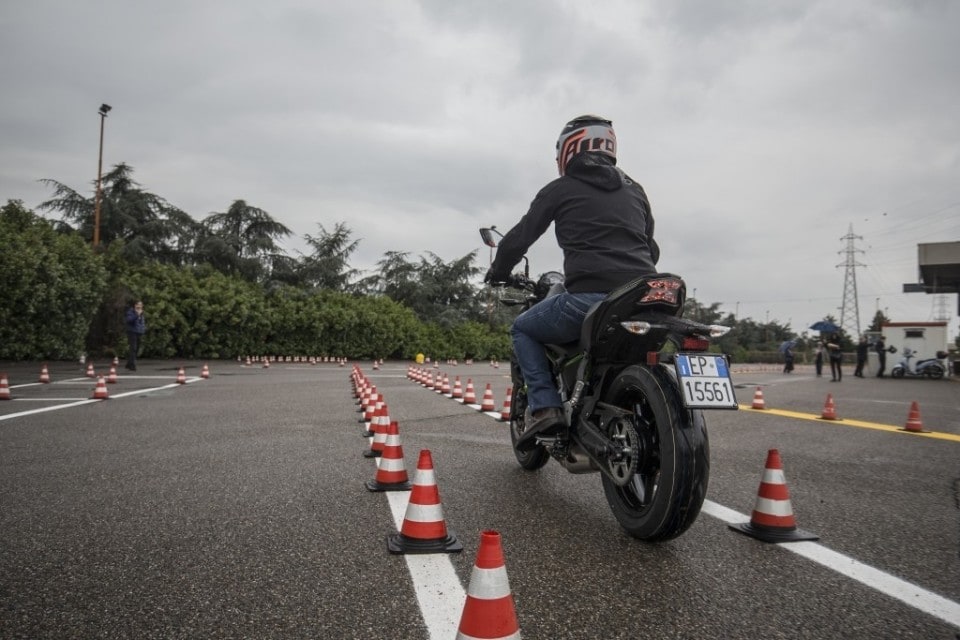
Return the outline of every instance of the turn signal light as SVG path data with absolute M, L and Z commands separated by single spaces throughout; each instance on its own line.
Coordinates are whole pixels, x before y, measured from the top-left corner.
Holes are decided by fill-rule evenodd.
M 652 326 L 649 322 L 643 321 L 625 321 L 620 323 L 623 328 L 635 335 L 644 335 L 649 332 Z
M 709 328 L 710 329 L 709 334 L 711 338 L 717 338 L 721 337 L 731 331 L 731 327 L 724 326 L 720 325 L 710 325 Z

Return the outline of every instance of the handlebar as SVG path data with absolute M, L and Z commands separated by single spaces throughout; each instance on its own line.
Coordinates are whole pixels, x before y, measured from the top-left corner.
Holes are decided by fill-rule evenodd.
M 526 275 L 521 273 L 510 274 L 505 280 L 492 282 L 490 284 L 495 286 L 504 285 L 518 289 L 533 291 L 537 283 Z

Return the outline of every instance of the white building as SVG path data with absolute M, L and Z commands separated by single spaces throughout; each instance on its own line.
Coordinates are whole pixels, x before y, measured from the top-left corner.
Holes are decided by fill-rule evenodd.
M 893 356 L 888 355 L 887 361 L 888 367 L 899 360 L 905 349 L 909 349 L 915 353 L 913 363 L 924 359 L 937 357 L 937 352 L 946 352 L 948 348 L 948 322 L 891 322 L 882 325 L 881 329 L 884 341 L 888 347 L 896 347 L 897 351 Z

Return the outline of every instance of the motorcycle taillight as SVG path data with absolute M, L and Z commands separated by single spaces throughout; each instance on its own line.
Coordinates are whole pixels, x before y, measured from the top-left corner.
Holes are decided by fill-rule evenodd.
M 695 336 L 687 336 L 683 338 L 681 346 L 681 351 L 696 351 L 694 352 L 707 351 L 709 348 L 709 340 Z

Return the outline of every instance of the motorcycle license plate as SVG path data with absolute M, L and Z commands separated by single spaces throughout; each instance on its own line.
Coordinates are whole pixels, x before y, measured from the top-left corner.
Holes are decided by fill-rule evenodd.
M 738 409 L 733 386 L 726 360 L 723 356 L 713 354 L 691 353 L 689 354 L 676 354 L 674 361 L 685 406 L 694 409 Z

